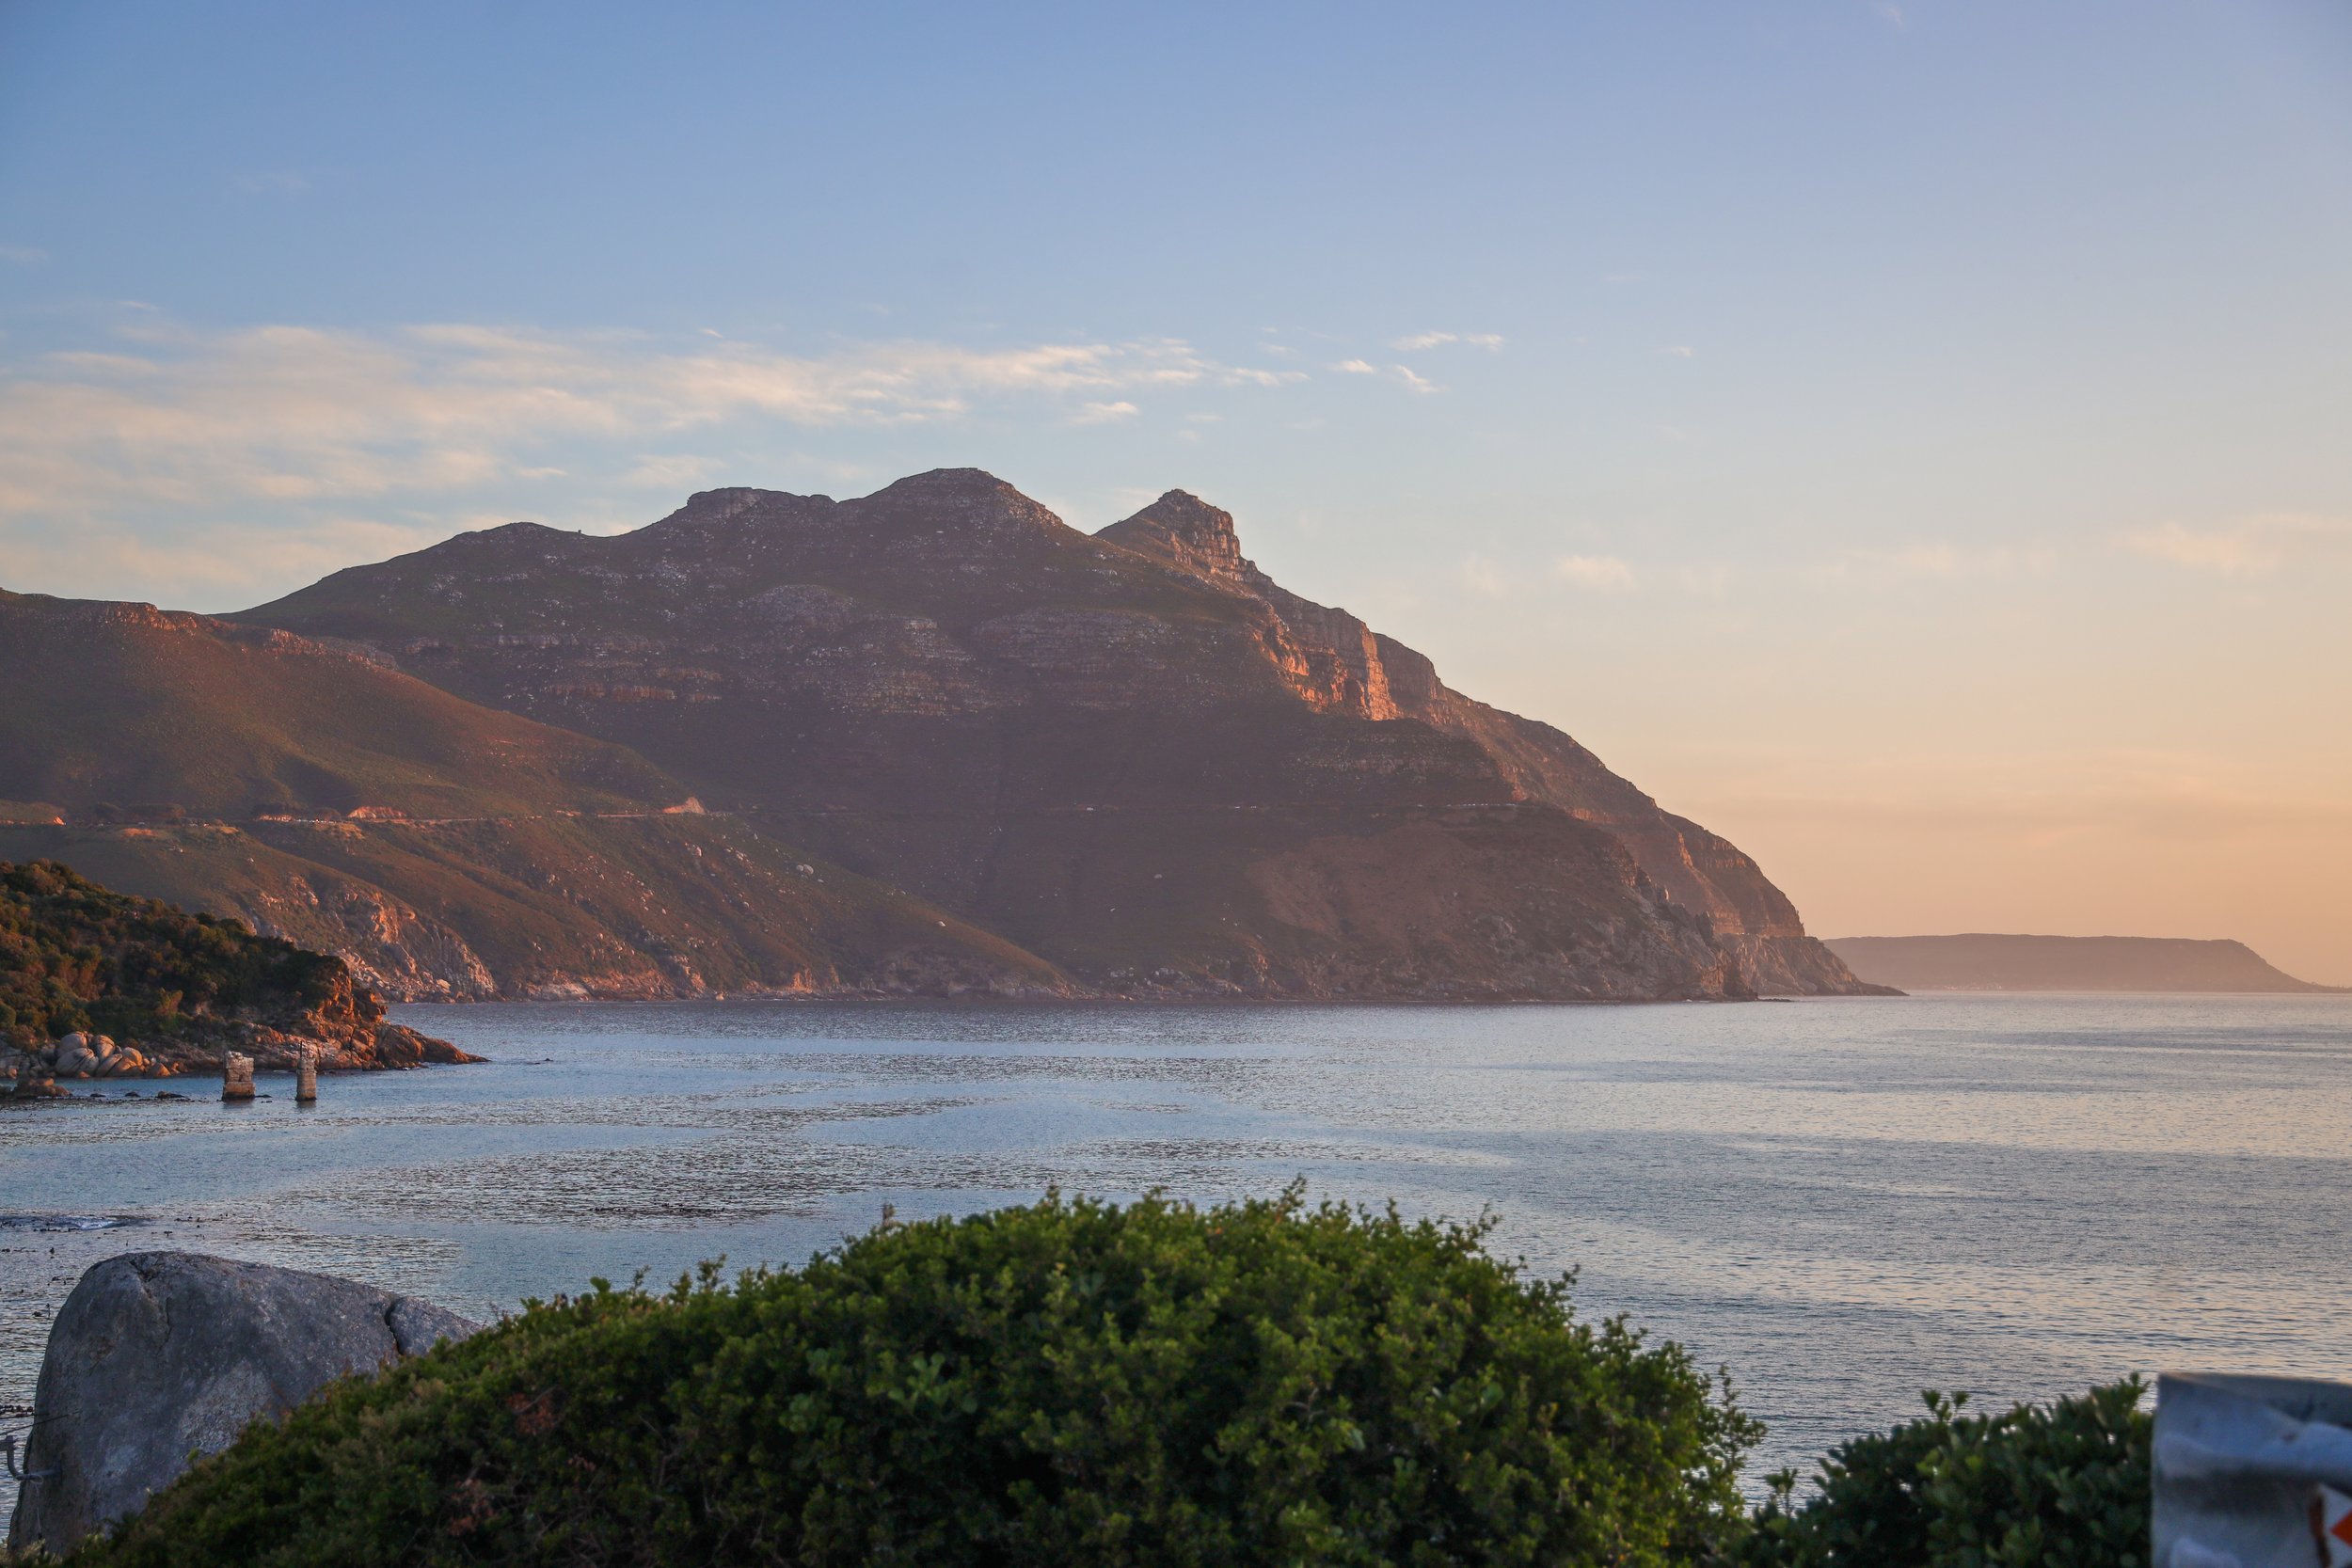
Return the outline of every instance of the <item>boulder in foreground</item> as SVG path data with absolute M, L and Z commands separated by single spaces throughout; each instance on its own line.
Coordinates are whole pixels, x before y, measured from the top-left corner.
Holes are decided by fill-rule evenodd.
M 50 1472 L 24 1483 L 9 1534 L 9 1545 L 23 1551 L 39 1543 L 60 1554 L 109 1522 L 131 1515 L 186 1468 L 190 1454 L 219 1452 L 257 1418 L 279 1418 L 339 1376 L 370 1372 L 447 1338 L 467 1338 L 481 1326 L 438 1307 L 344 1279 L 194 1254 L 161 1251 L 123 1255 L 97 1264 L 83 1276 L 53 1324 L 37 1389 L 26 1472 Z

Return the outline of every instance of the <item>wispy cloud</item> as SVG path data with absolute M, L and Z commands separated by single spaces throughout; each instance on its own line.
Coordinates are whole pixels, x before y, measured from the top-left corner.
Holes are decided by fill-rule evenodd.
M 1661 348 L 1660 352 L 1665 356 L 1688 360 L 1696 357 L 1696 349 L 1690 345 L 1668 345 Z
M 1216 378 L 1224 384 L 1237 386 L 1280 387 L 1308 379 L 1306 372 L 1293 370 L 1272 370 L 1257 367 L 1222 366 L 1216 369 Z
M 2265 514 L 2244 516 L 2216 528 L 2197 530 L 2174 522 L 2127 537 L 2125 543 L 2134 549 L 2189 569 L 2221 575 L 2245 577 L 2267 575 L 2296 560 L 2352 548 L 2352 520 L 2302 514 Z
M 2057 563 L 2057 552 L 2045 546 L 1999 546 L 1966 547 L 1945 541 L 1926 540 L 1895 546 L 1851 548 L 1805 568 L 1804 575 L 1817 581 L 1834 584 L 1850 581 L 1888 582 L 1915 579 L 1996 577 L 2045 571 Z
M 1390 346 L 1404 351 L 1417 351 L 1453 344 L 1460 344 L 1496 351 L 1503 345 L 1504 340 L 1501 335 L 1490 333 L 1457 333 L 1446 331 L 1429 331 L 1394 340 Z
M 1502 598 L 1509 591 L 1509 582 L 1502 569 L 1490 558 L 1473 553 L 1462 560 L 1457 570 L 1460 580 L 1472 592 L 1488 598 Z
M 1418 393 L 1428 394 L 1443 390 L 1438 385 L 1424 378 L 1404 364 L 1391 366 L 1391 373 L 1408 388 Z
M 1629 590 L 1634 585 L 1634 571 L 1628 562 L 1613 556 L 1575 554 L 1562 557 L 1554 562 L 1554 575 L 1563 580 L 1580 588 L 1595 591 L 1620 592 Z
M 1376 366 L 1361 358 L 1351 358 L 1336 363 L 1331 367 L 1334 371 L 1343 373 L 1361 375 L 1375 375 L 1379 373 Z
M 686 454 L 644 455 L 635 467 L 619 476 L 618 483 L 675 492 L 690 489 L 707 478 L 715 466 L 708 459 Z M 547 477 L 557 477 L 560 469 L 546 470 Z
M 101 579 L 112 584 L 107 596 L 138 597 L 178 608 L 195 600 L 221 605 L 245 602 L 360 562 L 415 551 L 450 535 L 453 520 L 444 516 L 399 522 L 329 515 L 279 527 L 225 524 L 208 528 L 199 535 L 158 537 L 104 526 L 64 532 L 0 522 L 0 562 L 5 562 L 5 585 Z M 469 530 L 512 519 L 469 515 L 457 525 Z
M 954 421 L 983 403 L 1039 402 L 1084 423 L 1124 418 L 1135 410 L 1125 392 L 1201 384 L 1281 385 L 1300 375 L 1224 364 L 1176 340 L 1054 343 L 987 349 L 916 341 L 853 345 L 822 355 L 796 355 L 694 335 L 675 341 L 618 332 L 557 334 L 469 325 L 426 325 L 375 335 L 282 325 L 209 334 L 142 317 L 103 351 L 62 353 L 0 368 L 0 515 L 68 515 L 132 505 L 186 510 L 255 499 L 309 504 L 463 489 L 545 465 L 544 445 L 568 440 L 635 442 L 741 420 L 820 428 Z
M 1130 401 L 1120 400 L 1110 402 L 1096 401 L 1084 403 L 1070 418 L 1070 422 L 1082 425 L 1112 423 L 1132 418 L 1139 412 L 1138 405 Z
M 32 266 L 40 264 L 48 260 L 48 252 L 40 248 L 28 245 L 10 244 L 0 244 L 0 260 L 16 265 Z

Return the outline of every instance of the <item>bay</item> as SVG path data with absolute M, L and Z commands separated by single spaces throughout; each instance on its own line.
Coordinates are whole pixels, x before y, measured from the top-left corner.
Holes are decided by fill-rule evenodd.
M 1030 1200 L 1050 1187 L 1122 1199 L 1154 1188 L 1201 1202 L 1282 1191 L 1464 1219 L 1491 1215 L 1491 1248 L 1545 1274 L 1574 1268 L 1581 1312 L 1628 1315 L 1730 1373 L 1771 1434 L 1755 1468 L 1809 1464 L 1838 1438 L 1915 1414 L 1922 1388 L 1968 1389 L 1983 1400 L 2048 1399 L 2127 1373 L 2198 1367 L 2352 1378 L 2352 1322 L 2340 1310 L 2352 1247 L 2352 997 L 1939 996 L 1718 1006 L 1045 1006 L 761 1003 L 507 1005 L 400 1009 L 401 1019 L 494 1058 L 485 1066 L 328 1078 L 317 1108 L 296 1108 L 286 1079 L 252 1106 L 114 1099 L 0 1113 L 0 1402 L 22 1426 L 49 1320 L 84 1267 L 115 1252 L 170 1245 L 349 1275 L 485 1316 L 603 1277 L 662 1284 L 704 1259 L 791 1264 L 875 1223 Z

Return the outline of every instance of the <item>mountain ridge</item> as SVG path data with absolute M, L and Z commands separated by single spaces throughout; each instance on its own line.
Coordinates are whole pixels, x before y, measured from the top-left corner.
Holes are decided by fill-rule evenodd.
M 982 470 L 941 468 L 850 500 L 739 487 L 704 492 L 644 529 L 596 537 L 514 524 L 342 573 L 233 619 L 364 645 L 453 695 L 614 742 L 659 762 L 706 802 L 961 914 L 1099 989 L 1184 994 L 1593 996 L 1870 990 L 1806 934 L 1787 898 L 1738 849 L 1654 803 L 1561 732 L 1477 704 L 1444 687 L 1430 661 L 1348 614 L 1291 594 L 1242 558 L 1231 516 L 1181 491 L 1091 536 Z

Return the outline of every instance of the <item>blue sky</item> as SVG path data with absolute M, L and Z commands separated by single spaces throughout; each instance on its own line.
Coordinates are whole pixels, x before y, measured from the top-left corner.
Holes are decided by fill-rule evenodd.
M 0 586 L 218 610 L 254 603 L 336 567 L 516 515 L 596 531 L 640 525 L 711 483 L 860 494 L 916 468 L 986 466 L 1091 529 L 1179 484 L 1235 511 L 1248 549 L 1282 579 L 1423 647 L 1464 689 L 1564 725 L 1644 785 L 1751 848 L 1826 933 L 1981 928 L 2242 936 L 2315 977 L 2352 982 L 2352 8 L 2326 3 L 1025 7 L 82 5 L 0 3 Z

